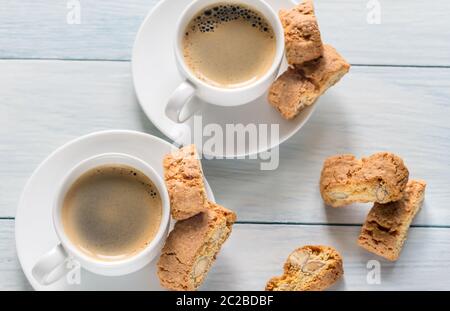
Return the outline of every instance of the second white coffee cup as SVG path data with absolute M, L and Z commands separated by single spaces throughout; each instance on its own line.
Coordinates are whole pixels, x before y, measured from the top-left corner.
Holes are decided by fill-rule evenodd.
M 83 268 L 97 274 L 109 276 L 115 276 L 129 274 L 142 268 L 153 260 L 158 254 L 163 245 L 169 229 L 170 213 L 170 205 L 167 190 L 162 179 L 150 165 L 138 158 L 126 154 L 116 153 L 108 153 L 94 156 L 83 161 L 70 170 L 62 181 L 60 187 L 56 192 L 53 209 L 53 223 L 59 242 L 54 248 L 40 258 L 32 269 L 32 274 L 35 279 L 44 286 L 52 283 L 63 277 L 67 270 L 60 267 L 65 263 L 68 258 L 72 258 Z M 63 227 L 61 215 L 64 197 L 72 184 L 82 175 L 91 169 L 104 165 L 109 165 L 122 164 L 135 168 L 140 171 L 152 181 L 160 194 L 162 206 L 162 214 L 160 226 L 154 238 L 146 247 L 136 254 L 132 256 L 121 260 L 113 261 L 104 261 L 89 256 L 76 247 L 67 235 Z

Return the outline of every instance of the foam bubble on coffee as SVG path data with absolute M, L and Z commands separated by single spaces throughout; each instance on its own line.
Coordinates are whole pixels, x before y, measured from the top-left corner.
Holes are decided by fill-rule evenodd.
M 187 37 L 190 31 L 211 32 L 220 24 L 240 19 L 248 22 L 249 24 L 272 37 L 273 37 L 273 33 L 272 29 L 268 23 L 260 14 L 253 10 L 240 4 L 225 4 L 221 5 L 217 5 L 206 9 L 199 15 L 195 18 L 194 22 L 191 26 L 191 30 L 186 32 Z

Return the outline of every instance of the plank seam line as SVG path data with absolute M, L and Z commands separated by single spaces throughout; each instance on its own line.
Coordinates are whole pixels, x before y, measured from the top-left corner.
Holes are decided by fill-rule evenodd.
M 237 221 L 236 224 L 241 225 L 276 225 L 299 226 L 326 226 L 349 227 L 361 227 L 363 224 L 353 223 L 322 223 L 320 222 L 316 223 L 294 222 L 289 222 L 277 221 L 273 222 L 265 221 Z M 414 224 L 409 227 L 414 228 L 431 228 L 446 229 L 450 229 L 450 225 L 418 225 Z
M 73 58 L 22 58 L 6 57 L 4 58 L 0 58 L 0 60 L 25 61 L 69 61 L 67 62 L 73 61 L 102 62 L 131 62 L 131 59 L 99 59 L 91 58 L 93 59 Z M 373 64 L 355 63 L 350 66 L 359 67 L 382 67 L 405 68 L 418 68 L 439 69 L 450 69 L 450 65 L 423 65 L 401 64 Z
M 319 223 L 321 222 L 316 223 L 294 222 L 288 222 L 276 221 L 272 222 L 266 221 L 237 221 L 236 224 L 239 225 L 275 225 L 298 226 L 320 226 L 351 227 L 361 227 L 363 224 L 349 223 Z M 411 228 L 429 228 L 446 229 L 450 229 L 450 225 L 411 225 Z M 0 220 L 15 220 L 15 217 L 0 217 Z
M 351 64 L 351 66 L 358 67 L 383 67 L 402 68 L 420 68 L 439 69 L 449 69 L 450 65 L 420 65 L 402 64 Z

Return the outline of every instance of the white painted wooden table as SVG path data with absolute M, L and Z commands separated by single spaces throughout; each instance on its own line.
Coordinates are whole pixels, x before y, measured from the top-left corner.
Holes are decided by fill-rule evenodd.
M 316 0 L 316 8 L 324 40 L 337 48 L 353 65 L 351 73 L 322 99 L 316 112 L 306 126 L 280 148 L 280 167 L 275 171 L 262 172 L 255 160 L 218 160 L 204 161 L 204 169 L 218 201 L 238 213 L 239 222 L 204 285 L 204 289 L 262 289 L 268 278 L 281 272 L 281 266 L 289 252 L 299 245 L 315 243 L 334 245 L 345 258 L 345 278 L 335 289 L 362 290 L 407 290 L 450 289 L 450 36 L 450 1 L 436 0 L 425 3 L 417 0 L 381 0 L 381 24 L 367 24 L 367 0 Z M 130 55 L 135 33 L 148 11 L 156 4 L 156 0 L 105 1 L 81 1 L 81 25 L 66 24 L 67 1 L 0 0 L 0 290 L 22 290 L 31 288 L 21 271 L 15 251 L 14 219 L 20 193 L 28 177 L 40 162 L 55 148 L 78 136 L 99 130 L 116 128 L 140 130 L 164 138 L 146 118 L 137 103 L 132 86 L 130 71 Z M 415 220 L 400 260 L 395 263 L 389 263 L 357 247 L 356 240 L 370 205 L 361 204 L 342 209 L 326 208 L 321 201 L 317 185 L 323 159 L 329 155 L 348 152 L 361 156 L 387 149 L 403 156 L 414 178 L 424 178 L 428 183 L 424 208 Z M 381 284 L 373 285 L 367 282 L 367 262 L 373 258 L 381 262 Z

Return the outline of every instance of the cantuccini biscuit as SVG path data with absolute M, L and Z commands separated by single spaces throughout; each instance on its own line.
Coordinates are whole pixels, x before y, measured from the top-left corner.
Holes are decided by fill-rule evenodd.
M 298 65 L 317 58 L 321 56 L 323 52 L 323 46 L 320 31 L 314 11 L 313 1 L 307 0 L 290 10 L 280 10 L 279 15 L 281 21 L 284 29 L 285 37 L 286 57 L 290 65 Z
M 383 257 L 389 260 L 394 261 L 398 259 L 404 243 L 407 237 L 408 230 L 413 219 L 422 206 L 426 185 L 425 181 L 412 180 L 408 182 L 403 198 L 398 201 L 385 204 L 375 203 L 368 215 L 359 237 L 358 242 L 360 246 L 373 253 Z
M 325 246 L 304 246 L 291 253 L 284 265 L 284 275 L 270 279 L 266 286 L 266 291 L 319 291 L 324 290 L 334 284 L 343 274 L 343 264 L 342 257 L 334 248 Z
M 281 113 L 282 117 L 289 120 L 295 118 L 302 110 L 311 105 L 328 89 L 339 81 L 349 70 L 350 66 L 337 52 L 334 48 L 329 45 L 325 45 L 323 56 L 315 60 L 306 63 L 301 66 L 297 66 L 294 68 L 290 68 L 284 73 L 273 83 L 269 91 L 268 99 L 271 105 L 273 106 Z
M 163 162 L 165 182 L 168 190 L 171 208 L 171 214 L 174 219 L 181 220 L 191 217 L 201 212 L 205 212 L 207 208 L 207 197 L 204 185 L 201 164 L 196 150 L 195 145 L 189 145 L 165 156 Z
M 350 154 L 333 156 L 325 160 L 321 174 L 320 185 L 320 192 L 325 203 L 333 207 L 340 207 L 357 202 L 364 203 L 371 202 L 386 203 L 399 200 L 403 197 L 403 192 L 408 181 L 409 173 L 401 158 L 391 153 L 385 152 L 381 152 L 360 160 Z
M 161 256 L 158 263 L 158 275 L 162 286 L 171 290 L 195 290 L 202 284 L 222 245 L 227 239 L 231 233 L 232 226 L 236 219 L 235 213 L 216 204 L 212 203 L 208 203 L 210 206 L 206 212 L 197 215 L 191 218 L 177 222 L 173 230 L 169 235 L 163 248 Z

